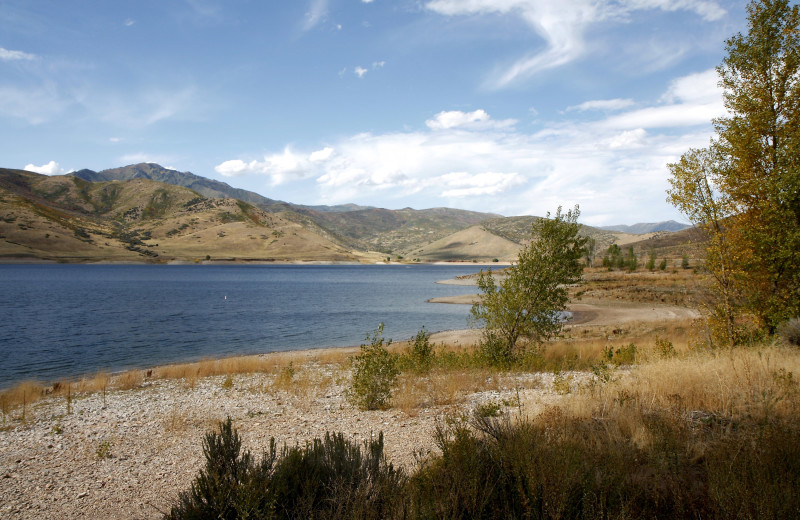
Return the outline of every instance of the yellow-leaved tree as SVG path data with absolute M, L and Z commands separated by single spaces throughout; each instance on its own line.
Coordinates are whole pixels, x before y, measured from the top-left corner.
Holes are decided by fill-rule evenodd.
M 669 200 L 707 234 L 705 266 L 713 277 L 708 317 L 715 341 L 731 344 L 741 343 L 761 332 L 773 333 L 778 325 L 800 313 L 800 40 L 798 7 L 785 0 L 753 0 L 748 6 L 748 33 L 735 35 L 726 41 L 727 55 L 717 70 L 728 116 L 714 120 L 716 135 L 707 148 L 690 150 L 668 168 L 671 172 Z

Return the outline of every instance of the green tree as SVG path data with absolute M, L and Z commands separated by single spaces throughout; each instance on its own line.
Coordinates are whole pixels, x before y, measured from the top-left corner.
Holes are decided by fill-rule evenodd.
M 606 253 L 603 259 L 603 266 L 605 267 L 612 268 L 616 267 L 620 268 L 624 266 L 624 260 L 623 256 L 622 251 L 619 245 L 615 244 L 611 244 L 608 248 Z
M 576 223 L 581 211 L 577 206 L 563 215 L 560 206 L 553 218 L 540 218 L 532 225 L 532 242 L 519 252 L 517 261 L 496 279 L 491 271 L 481 271 L 477 282 L 482 298 L 471 309 L 472 323 L 485 326 L 483 342 L 494 360 L 501 362 L 511 361 L 517 354 L 519 340 L 524 338 L 530 342 L 540 342 L 555 335 L 561 330 L 562 320 L 559 311 L 565 310 L 568 299 L 567 286 L 580 282 L 584 266 L 581 260 L 585 252 L 586 239 L 578 234 L 580 226 Z
M 634 251 L 632 246 L 629 246 L 628 250 L 625 256 L 624 266 L 628 271 L 632 272 L 636 270 L 638 266 L 638 259 Z
M 367 344 L 362 344 L 360 353 L 352 358 L 352 374 L 351 385 L 347 392 L 347 397 L 350 402 L 362 409 L 366 410 L 383 409 L 387 407 L 392 394 L 392 388 L 399 373 L 397 358 L 389 352 L 387 348 L 392 343 L 391 339 L 385 341 L 383 335 L 384 324 L 382 322 L 373 333 L 366 336 Z
M 653 248 L 651 247 L 649 251 L 648 260 L 646 263 L 646 268 L 650 271 L 651 271 L 655 270 L 656 264 L 656 254 Z
M 743 341 L 749 323 L 772 333 L 778 324 L 800 313 L 800 39 L 798 6 L 790 6 L 788 0 L 759 0 L 748 4 L 748 33 L 735 35 L 726 41 L 727 55 L 717 69 L 724 92 L 724 102 L 729 115 L 715 120 L 716 137 L 706 149 L 691 149 L 676 163 L 668 165 L 672 175 L 668 199 L 707 234 L 705 266 L 713 276 L 711 318 L 722 339 L 730 344 Z

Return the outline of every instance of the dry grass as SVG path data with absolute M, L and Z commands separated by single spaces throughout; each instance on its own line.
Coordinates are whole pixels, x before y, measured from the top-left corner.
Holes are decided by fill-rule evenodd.
M 120 374 L 112 379 L 113 388 L 120 390 L 128 390 L 140 387 L 144 381 L 145 373 L 141 370 L 131 370 Z
M 455 369 L 439 368 L 426 374 L 404 373 L 399 376 L 396 387 L 393 393 L 392 406 L 400 409 L 409 415 L 416 415 L 419 409 L 436 406 L 457 404 L 463 402 L 464 398 L 470 394 L 481 392 L 497 390 L 505 390 L 533 385 L 530 381 L 522 382 L 516 378 L 513 373 L 503 372 L 487 368 Z
M 9 389 L 0 393 L 0 410 L 2 413 L 4 422 L 13 409 L 22 407 L 20 419 L 24 421 L 26 417 L 27 407 L 41 398 L 45 392 L 45 388 L 36 382 L 32 381 L 25 381 Z
M 612 301 L 616 300 L 690 306 L 696 306 L 697 291 L 703 280 L 703 275 L 696 274 L 692 269 L 679 269 L 667 271 L 642 271 L 628 272 L 624 270 L 609 271 L 606 269 L 592 268 L 585 271 L 582 285 L 573 289 L 573 293 L 581 292 L 584 298 L 598 300 Z
M 717 426 L 736 429 L 736 424 L 744 422 L 767 424 L 775 420 L 795 422 L 800 418 L 800 388 L 796 375 L 800 373 L 800 351 L 775 344 L 756 348 L 744 348 L 721 351 L 688 351 L 671 358 L 658 358 L 654 355 L 622 377 L 605 384 L 599 383 L 584 386 L 563 402 L 562 410 L 570 416 L 577 418 L 600 420 L 603 424 L 614 425 L 615 431 L 606 433 L 619 439 L 630 438 L 643 449 L 651 441 L 649 425 L 655 415 L 668 418 L 676 428 Z

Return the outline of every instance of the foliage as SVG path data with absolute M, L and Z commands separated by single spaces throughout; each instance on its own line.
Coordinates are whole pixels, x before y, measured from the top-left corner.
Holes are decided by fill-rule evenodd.
M 324 439 L 317 438 L 302 447 L 283 448 L 279 456 L 272 438 L 269 450 L 258 463 L 248 451 L 242 451 L 241 439 L 229 418 L 219 426 L 219 431 L 205 435 L 203 448 L 206 464 L 192 484 L 191 491 L 182 493 L 166 518 L 175 520 L 204 519 L 341 518 L 372 518 L 399 517 L 402 509 L 402 498 L 397 492 L 404 483 L 405 476 L 385 461 L 382 434 L 364 443 L 364 452 L 341 434 L 326 434 Z
M 98 446 L 96 450 L 96 456 L 100 459 L 106 459 L 112 457 L 112 443 L 108 440 L 101 442 Z
M 608 248 L 602 262 L 603 267 L 613 268 L 615 267 L 620 268 L 624 266 L 624 262 L 622 252 L 620 246 L 616 244 L 611 244 Z
M 560 206 L 553 218 L 538 219 L 532 227 L 532 242 L 519 252 L 517 262 L 507 269 L 497 283 L 491 271 L 481 271 L 477 281 L 482 297 L 471 309 L 472 323 L 483 324 L 485 328 L 483 345 L 498 362 L 510 360 L 518 355 L 518 343 L 523 337 L 530 342 L 540 342 L 557 334 L 561 330 L 562 322 L 559 312 L 565 310 L 568 299 L 567 286 L 580 281 L 583 270 L 582 258 L 585 251 L 586 238 L 580 236 L 577 222 L 580 212 L 577 206 L 563 215 Z
M 434 346 L 430 341 L 431 334 L 423 327 L 418 332 L 412 340 L 407 352 L 407 356 L 409 367 L 414 371 L 424 373 L 429 371 L 435 359 L 435 353 Z
M 714 121 L 717 136 L 707 148 L 688 150 L 677 163 L 668 165 L 672 174 L 669 200 L 707 234 L 705 266 L 713 278 L 708 316 L 716 340 L 728 344 L 742 343 L 752 337 L 756 328 L 773 333 L 778 325 L 800 312 L 800 12 L 786 0 L 752 0 L 748 6 L 748 33 L 732 36 L 726 43 L 727 55 L 717 69 L 724 92 L 724 103 L 730 115 Z
M 649 271 L 654 271 L 656 267 L 656 254 L 653 248 L 651 247 L 648 254 L 648 259 L 645 266 Z
M 356 356 L 352 358 L 352 376 L 350 388 L 347 393 L 347 397 L 350 402 L 362 409 L 367 410 L 382 409 L 387 407 L 392 394 L 392 388 L 399 372 L 397 359 L 386 348 L 391 344 L 391 340 L 385 341 L 383 335 L 384 326 L 382 322 L 373 333 L 366 336 L 367 343 L 360 346 L 361 352 Z
M 636 270 L 638 266 L 638 260 L 632 246 L 629 246 L 625 256 L 624 262 L 624 266 L 628 271 L 632 272 Z

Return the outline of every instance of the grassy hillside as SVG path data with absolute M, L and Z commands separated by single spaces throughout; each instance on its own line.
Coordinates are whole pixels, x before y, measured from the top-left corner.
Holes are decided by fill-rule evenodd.
M 190 189 L 142 179 L 106 182 L 90 182 L 74 176 L 45 176 L 17 170 L 0 169 L 0 256 L 33 258 L 62 261 L 155 261 L 219 259 L 265 260 L 354 261 L 357 256 L 299 224 L 262 210 L 248 203 L 231 199 L 212 199 L 203 197 Z
M 391 210 L 375 208 L 344 212 L 311 212 L 307 213 L 318 225 L 346 241 L 353 247 L 407 256 L 427 244 L 497 215 L 446 208 L 436 208 L 421 210 L 407 208 L 399 210 Z
M 140 164 L 96 172 L 84 170 L 65 176 L 45 176 L 19 170 L 0 169 L 0 257 L 21 257 L 65 261 L 109 260 L 116 261 L 148 260 L 153 261 L 220 259 L 258 260 L 375 261 L 388 257 L 410 261 L 511 261 L 529 239 L 534 216 L 509 217 L 447 208 L 389 210 L 348 205 L 332 207 L 307 207 L 276 201 L 189 173 L 166 169 L 154 164 Z M 653 248 L 659 258 L 680 259 L 691 241 L 697 241 L 691 229 L 676 233 L 662 232 L 637 235 L 583 226 L 581 233 L 594 239 L 596 258 L 601 258 L 610 244 L 632 245 L 641 258 Z M 238 201 L 229 194 L 241 195 Z

